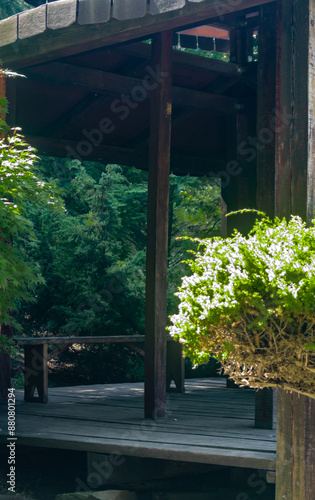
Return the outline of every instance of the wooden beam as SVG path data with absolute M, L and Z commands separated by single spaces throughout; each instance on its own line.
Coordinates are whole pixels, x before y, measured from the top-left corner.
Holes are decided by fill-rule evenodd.
M 48 345 L 65 345 L 69 346 L 75 344 L 87 344 L 94 343 L 92 344 L 105 343 L 113 343 L 144 342 L 145 338 L 144 335 L 132 335 L 126 336 L 104 336 L 72 337 L 29 337 L 13 338 L 17 345 L 21 346 Z M 171 337 L 168 337 L 171 341 Z
M 242 78 L 242 74 L 239 70 L 239 66 L 233 63 L 205 57 L 189 53 L 182 52 L 174 49 L 172 53 L 173 61 L 174 66 L 178 66 L 187 68 L 200 70 L 217 73 L 219 75 L 223 75 L 232 77 Z M 139 43 L 128 44 L 122 45 L 109 50 L 121 53 L 136 58 L 144 59 L 149 61 L 151 58 L 151 45 L 137 42 Z
M 151 67 L 143 79 L 126 76 L 59 62 L 55 62 L 50 64 L 27 69 L 26 75 L 31 78 L 46 83 L 51 84 L 73 86 L 81 86 L 89 92 L 105 94 L 109 92 L 116 94 L 120 94 L 135 95 L 135 100 L 138 100 L 138 96 L 137 91 L 141 90 L 140 98 L 143 100 L 150 97 L 151 93 L 148 84 L 148 80 L 152 75 L 156 75 L 156 80 L 151 85 L 153 88 L 160 78 L 160 74 L 156 69 Z M 204 110 L 222 114 L 234 114 L 237 107 L 247 104 L 245 100 L 225 96 L 181 87 L 173 86 L 173 104 L 180 107 Z
M 44 33 L 25 39 L 20 39 L 15 42 L 0 48 L 0 58 L 5 65 L 13 69 L 20 68 L 87 51 L 152 35 L 159 32 L 190 25 L 232 12 L 267 3 L 273 0 L 244 0 L 235 4 L 228 0 L 205 0 L 201 2 L 187 2 L 183 8 L 155 15 L 148 14 L 144 17 L 120 21 L 112 18 L 109 22 L 81 25 L 74 23 L 66 28 L 56 29 L 46 29 Z
M 47 127 L 42 131 L 42 136 L 45 137 L 62 137 L 66 131 L 70 129 L 77 121 L 79 116 L 86 115 L 89 110 L 93 108 L 96 102 L 100 105 L 104 102 L 104 97 L 94 93 L 92 94 L 90 93 L 82 99 L 74 105 L 74 106 L 58 119 Z
M 51 139 L 44 137 L 25 135 L 25 140 L 36 149 L 40 155 L 64 158 L 78 159 L 81 161 L 96 161 L 103 164 L 116 163 L 127 166 L 133 166 L 143 170 L 148 170 L 149 158 L 148 151 L 140 149 L 116 147 L 106 145 L 102 145 L 95 147 L 91 146 L 89 154 L 82 156 L 79 146 L 81 141 L 76 141 L 64 139 Z M 195 176 L 201 176 L 206 175 L 210 172 L 217 173 L 224 169 L 226 163 L 223 159 L 175 154 L 171 155 L 170 171 L 177 175 L 185 175 L 188 173 Z
M 306 0 L 297 5 L 293 0 L 287 2 L 279 1 L 278 52 L 277 112 L 277 128 L 278 132 L 276 144 L 276 207 L 277 215 L 281 217 L 297 214 L 310 223 L 314 216 L 314 167 L 315 155 L 314 124 L 315 104 L 314 100 L 315 86 L 315 31 L 313 25 L 315 17 L 315 0 Z
M 230 129 L 228 134 L 230 145 L 228 145 L 230 157 L 234 158 L 230 169 L 234 173 L 225 179 L 222 179 L 223 187 L 222 195 L 227 205 L 227 213 L 244 208 L 256 208 L 256 152 L 251 154 L 251 150 L 250 141 L 256 137 L 256 114 L 248 113 L 240 113 L 230 119 L 229 124 Z M 247 47 L 248 38 L 246 35 L 247 28 L 242 29 L 238 29 L 231 32 L 231 56 L 235 62 L 245 66 L 248 64 L 247 55 L 248 54 Z M 243 234 L 247 234 L 252 226 L 254 218 L 251 214 L 240 214 L 229 217 L 227 221 L 228 235 L 230 235 L 235 227 Z
M 152 62 L 154 67 L 159 64 L 164 76 L 151 99 L 149 180 L 148 191 L 147 237 L 146 288 L 145 333 L 146 337 L 145 346 L 145 417 L 157 419 L 165 418 L 166 390 L 166 342 L 167 304 L 168 213 L 170 157 L 172 100 L 171 96 L 172 86 L 172 32 L 168 31 L 156 35 L 153 40 L 153 58 Z
M 266 213 L 269 217 L 274 218 L 275 212 L 275 149 L 276 121 L 275 117 L 276 95 L 276 75 L 277 31 L 277 9 L 275 4 L 270 4 L 260 7 L 260 21 L 258 35 L 258 50 L 257 103 L 257 173 L 257 209 Z
M 278 0 L 277 80 L 276 109 L 277 113 L 275 210 L 276 216 L 289 218 L 291 214 L 300 216 L 309 223 L 314 216 L 314 181 L 315 133 L 314 115 L 315 111 L 315 31 L 314 27 L 315 15 L 315 0 L 306 0 L 299 2 L 292 0 Z M 276 500 L 310 500 L 315 498 L 315 400 L 307 397 L 279 390 L 278 413 L 277 472 Z

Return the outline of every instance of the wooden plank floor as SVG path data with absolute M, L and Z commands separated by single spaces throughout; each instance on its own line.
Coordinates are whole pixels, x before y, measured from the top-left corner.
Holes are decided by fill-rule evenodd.
M 169 393 L 167 397 L 167 419 L 158 423 L 143 418 L 143 383 L 135 383 L 85 386 L 49 389 L 49 401 L 47 405 L 36 403 L 24 403 L 22 391 L 17 391 L 16 418 L 16 428 L 17 444 L 105 453 L 119 452 L 126 455 L 176 460 L 260 469 L 275 470 L 276 450 L 276 431 L 254 429 L 254 390 L 230 389 L 225 387 L 225 378 L 195 379 L 186 380 L 186 394 Z M 0 408 L 0 443 L 5 443 L 7 435 L 7 408 L 3 404 Z

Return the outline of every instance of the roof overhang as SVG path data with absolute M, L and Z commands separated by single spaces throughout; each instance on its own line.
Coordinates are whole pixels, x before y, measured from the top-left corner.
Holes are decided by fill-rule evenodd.
M 57 0 L 13 16 L 0 22 L 0 59 L 6 67 L 13 69 L 20 68 L 98 48 L 147 37 L 158 32 L 194 26 L 210 19 L 221 19 L 235 12 L 268 3 L 274 0 L 243 0 L 239 2 L 233 2 L 226 0 L 114 0 L 111 7 L 111 0 Z

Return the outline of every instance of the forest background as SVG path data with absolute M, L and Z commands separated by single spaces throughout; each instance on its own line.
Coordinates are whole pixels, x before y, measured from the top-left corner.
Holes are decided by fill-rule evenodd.
M 121 335 L 144 334 L 146 228 L 147 172 L 118 165 L 103 165 L 92 162 L 41 157 L 37 162 L 43 181 L 57 180 L 59 196 L 62 200 L 64 209 L 52 210 L 48 205 L 42 208 L 28 200 L 26 217 L 33 227 L 33 237 L 30 243 L 16 237 L 14 244 L 21 257 L 31 268 L 35 269 L 41 281 L 33 292 L 33 302 L 20 300 L 15 318 L 21 327 L 22 335 L 54 335 L 58 336 L 75 335 Z M 174 295 L 183 277 L 190 270 L 183 261 L 189 257 L 187 252 L 194 247 L 190 240 L 178 240 L 177 237 L 188 236 L 201 238 L 219 235 L 221 215 L 220 184 L 216 178 L 177 177 L 171 174 L 170 184 L 168 279 L 168 314 L 173 314 L 177 308 L 177 299 Z M 75 346 L 60 356 L 60 360 L 50 365 L 50 380 L 52 384 L 93 383 L 135 381 L 143 379 L 143 359 L 140 354 L 119 344 Z M 2 0 L 0 8 L 0 20 L 30 7 L 24 0 Z M 17 386 L 22 385 L 22 352 L 18 354 L 13 364 Z M 200 367 L 195 375 L 216 375 L 217 364 L 213 360 L 206 366 Z M 186 376 L 192 376 L 192 364 L 186 359 Z

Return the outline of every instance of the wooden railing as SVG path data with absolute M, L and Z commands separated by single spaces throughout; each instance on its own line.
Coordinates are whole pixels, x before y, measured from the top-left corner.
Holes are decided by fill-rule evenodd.
M 68 337 L 42 337 L 20 338 L 14 338 L 16 345 L 24 347 L 24 400 L 27 402 L 33 402 L 48 403 L 48 361 L 56 357 L 62 352 L 74 344 L 86 344 L 123 343 L 145 356 L 145 350 L 136 344 L 145 342 L 145 335 L 132 335 L 130 336 L 112 336 Z M 168 391 L 184 392 L 184 361 L 181 344 L 177 343 L 171 337 L 167 337 L 167 358 L 166 381 Z M 48 353 L 48 345 L 60 346 Z M 173 379 L 175 383 L 175 388 L 171 389 L 171 383 Z M 37 388 L 38 396 L 34 396 Z

